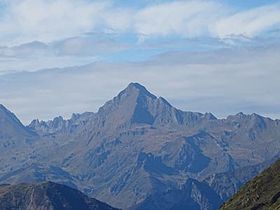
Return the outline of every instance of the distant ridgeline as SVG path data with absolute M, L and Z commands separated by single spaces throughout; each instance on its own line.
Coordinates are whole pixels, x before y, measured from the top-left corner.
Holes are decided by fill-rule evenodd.
M 80 190 L 87 195 L 107 203 L 115 207 L 125 209 L 165 210 L 170 209 L 183 210 L 187 209 L 191 210 L 202 209 L 211 210 L 218 209 L 222 203 L 230 198 L 245 183 L 279 158 L 280 146 L 280 121 L 267 118 L 254 114 L 247 115 L 242 113 L 229 116 L 224 119 L 218 119 L 210 113 L 202 113 L 179 110 L 162 98 L 154 95 L 141 85 L 137 83 L 131 83 L 113 99 L 105 103 L 96 113 L 88 112 L 81 114 L 73 114 L 72 119 L 64 120 L 61 116 L 47 122 L 36 120 L 32 121 L 29 126 L 25 126 L 9 111 L 4 106 L 0 106 L 0 183 L 6 184 L 31 183 L 50 181 L 63 184 Z

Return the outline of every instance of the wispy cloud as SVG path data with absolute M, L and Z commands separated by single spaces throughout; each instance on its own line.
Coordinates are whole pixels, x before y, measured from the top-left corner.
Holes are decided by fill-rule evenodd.
M 2 17 L 0 23 L 0 41 L 2 45 L 6 43 L 13 44 L 17 44 L 25 42 L 30 42 L 35 40 L 47 42 L 59 39 L 62 39 L 88 32 L 97 27 L 102 26 L 106 13 L 110 11 L 110 7 L 109 3 L 103 2 L 95 2 L 84 0 L 47 0 L 49 1 L 41 0 L 16 0 L 12 1 L 2 1 L 3 6 L 2 9 Z
M 137 34 L 124 35 L 112 33 L 92 33 L 86 35 L 64 39 L 60 41 L 56 41 L 49 43 L 45 43 L 36 41 L 11 47 L 4 47 L 0 48 L 0 58 L 1 64 L 0 69 L 0 73 L 11 71 L 34 71 L 46 68 L 63 67 L 92 63 L 97 61 L 118 62 L 127 62 L 151 59 L 152 56 L 168 51 L 181 50 L 186 50 L 190 51 L 193 47 L 197 51 L 214 48 L 214 49 L 223 47 L 224 45 L 221 41 L 216 39 L 198 40 L 189 40 L 182 38 L 171 39 L 167 38 L 152 40 L 147 40 L 139 42 Z
M 136 7 L 118 5 L 113 1 L 64 0 L 14 0 L 12 1 L 2 0 L 1 16 L 0 23 L 0 45 L 11 45 L 34 41 L 50 42 L 67 38 L 98 30 L 104 32 L 113 31 L 119 33 L 125 33 L 129 32 L 151 36 L 156 36 L 177 35 L 185 37 L 199 37 L 208 36 L 224 38 L 233 35 L 240 35 L 254 37 L 268 30 L 279 28 L 280 20 L 279 16 L 280 12 L 280 7 L 278 3 L 243 10 L 235 8 L 220 1 L 207 1 L 201 0 L 156 2 L 140 7 Z
M 148 7 L 138 12 L 135 16 L 134 28 L 137 32 L 142 33 L 146 35 L 167 35 L 174 34 L 181 35 L 187 37 L 194 37 L 206 35 L 209 35 L 209 31 L 211 27 L 217 20 L 219 18 L 224 15 L 228 12 L 228 8 L 227 8 L 221 4 L 210 1 L 206 2 L 206 1 L 179 1 L 175 2 L 170 2 Z
M 33 71 L 46 68 L 65 67 L 69 66 L 82 65 L 102 60 L 107 56 L 114 53 L 117 53 L 130 47 L 129 43 L 118 41 L 113 39 L 113 36 L 104 34 L 101 37 L 93 35 L 84 36 L 68 38 L 63 40 L 49 43 L 45 43 L 36 41 L 23 44 L 11 47 L 4 47 L 0 48 L 0 60 L 1 64 L 0 69 L 0 73 L 11 71 Z
M 275 29 L 275 28 L 280 29 L 280 4 L 275 4 L 256 8 L 246 11 L 237 13 L 226 17 L 216 22 L 216 26 L 213 28 L 213 32 L 220 37 L 226 37 L 232 35 L 241 35 L 249 37 L 253 37 L 269 31 Z

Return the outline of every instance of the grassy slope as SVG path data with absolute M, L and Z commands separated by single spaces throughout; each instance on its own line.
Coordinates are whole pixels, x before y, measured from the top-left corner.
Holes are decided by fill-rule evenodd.
M 280 160 L 279 160 L 259 175 L 242 187 L 238 193 L 236 194 L 227 202 L 221 207 L 221 210 L 276 210 L 280 209 Z

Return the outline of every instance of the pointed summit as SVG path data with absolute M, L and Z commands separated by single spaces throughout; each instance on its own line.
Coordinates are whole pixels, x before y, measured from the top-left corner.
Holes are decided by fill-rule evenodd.
M 107 102 L 99 109 L 98 114 L 100 121 L 102 118 L 102 124 L 106 127 L 111 127 L 129 125 L 133 123 L 138 123 L 153 124 L 153 117 L 150 112 L 151 105 L 157 101 L 157 97 L 149 92 L 146 88 L 138 83 L 131 83 L 115 97 L 111 100 Z
M 148 92 L 146 88 L 141 84 L 136 82 L 133 82 L 129 83 L 129 84 L 126 89 L 129 89 L 134 88 L 139 90 L 146 91 Z
M 142 90 L 147 91 L 145 87 L 139 83 L 135 82 L 131 82 L 127 87 L 128 88 L 135 88 L 139 90 Z
M 138 95 L 144 95 L 149 97 L 153 99 L 157 99 L 157 97 L 151 93 L 142 85 L 138 83 L 133 82 L 129 84 L 124 90 L 120 92 L 118 96 L 122 96 L 124 94 L 133 95 L 137 94 Z
M 173 107 L 168 101 L 161 97 L 157 97 L 148 91 L 145 87 L 138 83 L 131 83 L 115 97 L 100 108 L 97 114 L 98 122 L 99 127 L 114 128 L 125 128 L 125 127 L 137 124 L 143 124 L 157 126 L 176 126 L 180 124 L 187 124 L 191 121 L 195 121 L 202 116 L 201 114 L 195 113 L 186 113 L 179 110 Z

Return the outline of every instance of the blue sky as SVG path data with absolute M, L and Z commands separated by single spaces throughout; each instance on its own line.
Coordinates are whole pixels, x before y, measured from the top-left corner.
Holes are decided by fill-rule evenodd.
M 131 81 L 139 81 L 160 95 L 164 96 L 181 109 L 215 113 L 219 118 L 239 111 L 256 112 L 275 118 L 280 118 L 280 100 L 277 91 L 280 87 L 275 81 L 279 75 L 280 23 L 280 2 L 275 0 L 215 0 L 211 1 L 201 0 L 174 1 L 168 0 L 141 1 L 133 0 L 113 1 L 69 0 L 0 0 L 0 88 L 0 102 L 15 111 L 25 123 L 34 118 L 49 119 L 58 115 L 69 117 L 73 112 L 94 111 Z M 76 93 L 67 95 L 68 105 L 59 100 L 62 93 L 53 87 L 69 90 Z M 92 77 L 92 84 L 88 85 L 82 81 Z M 234 88 L 234 79 L 239 81 L 243 84 Z M 55 75 L 62 75 L 60 85 Z M 264 84 L 260 90 L 258 84 Z M 265 96 L 259 98 L 260 93 Z M 158 77 L 159 81 L 154 80 Z

